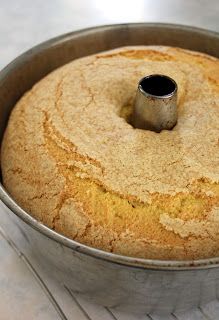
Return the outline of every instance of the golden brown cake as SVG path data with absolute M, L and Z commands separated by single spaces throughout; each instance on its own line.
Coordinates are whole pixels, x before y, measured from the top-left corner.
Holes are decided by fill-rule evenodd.
M 51 73 L 34 86 L 16 105 L 11 114 L 4 138 L 1 153 L 2 172 L 4 185 L 15 200 L 34 217 L 56 231 L 84 244 L 115 253 L 137 257 L 159 259 L 193 259 L 219 256 L 219 60 L 206 55 L 177 48 L 153 46 L 155 47 L 127 47 L 75 60 Z M 138 82 L 144 76 L 155 73 L 164 74 L 174 79 L 178 85 L 178 123 L 171 132 L 164 130 L 160 133 L 133 128 L 129 123 Z

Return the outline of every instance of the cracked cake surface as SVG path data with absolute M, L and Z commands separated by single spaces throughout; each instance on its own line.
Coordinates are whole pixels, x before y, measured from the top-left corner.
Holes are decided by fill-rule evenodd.
M 3 181 L 6 188 L 19 205 L 34 217 L 51 228 L 70 238 L 93 247 L 120 254 L 144 258 L 161 259 L 194 259 L 219 256 L 219 60 L 207 55 L 177 48 L 154 46 L 137 46 L 120 48 L 75 60 L 52 72 L 39 82 L 18 101 L 11 114 L 4 136 L 1 152 L 1 162 Z M 178 121 L 173 130 L 168 131 L 164 130 L 160 133 L 133 128 L 129 123 L 138 82 L 144 76 L 155 73 L 164 74 L 174 79 L 178 86 Z

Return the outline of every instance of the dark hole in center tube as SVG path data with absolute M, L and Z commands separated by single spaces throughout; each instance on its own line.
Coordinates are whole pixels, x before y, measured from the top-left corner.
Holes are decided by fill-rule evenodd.
M 139 83 L 140 88 L 146 93 L 154 96 L 158 96 L 160 97 L 168 95 L 174 93 L 176 86 L 175 82 L 173 80 L 166 76 L 160 75 L 150 75 L 152 76 L 148 76 L 142 79 Z

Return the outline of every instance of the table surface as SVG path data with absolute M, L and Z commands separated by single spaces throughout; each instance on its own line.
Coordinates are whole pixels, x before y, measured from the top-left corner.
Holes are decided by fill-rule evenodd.
M 136 0 L 55 0 L 51 1 L 39 0 L 32 1 L 24 0 L 0 0 L 0 69 L 21 53 L 35 45 L 52 37 L 75 30 L 96 25 L 129 22 L 163 22 L 183 24 L 219 31 L 219 0 Z M 214 301 L 207 305 L 186 314 L 175 314 L 162 318 L 152 315 L 137 316 L 120 313 L 92 304 L 69 292 L 43 272 L 29 251 L 25 251 L 24 247 L 17 247 L 16 238 L 23 236 L 14 222 L 10 214 L 4 210 L 0 204 L 1 217 L 0 225 L 0 320 L 33 319 L 31 320 L 47 319 L 106 320 L 138 320 L 142 319 L 167 320 L 186 320 L 219 319 L 219 301 Z

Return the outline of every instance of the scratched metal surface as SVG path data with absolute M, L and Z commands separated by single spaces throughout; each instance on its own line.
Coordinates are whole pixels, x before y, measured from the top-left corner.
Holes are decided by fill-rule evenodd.
M 23 0 L 16 1 L 10 0 L 0 0 L 0 69 L 19 54 L 38 43 L 60 34 L 89 26 L 123 22 L 165 22 L 186 24 L 209 29 L 219 32 L 219 2 L 215 0 L 192 0 L 188 1 L 182 0 L 128 0 L 79 0 L 55 0 L 51 1 L 37 0 L 33 1 Z M 218 300 L 194 310 L 187 314 L 172 314 L 164 319 L 154 315 L 145 315 L 140 317 L 133 315 L 116 312 L 90 303 L 73 294 L 69 289 L 57 283 L 47 274 L 40 267 L 30 251 L 24 234 L 20 231 L 13 218 L 0 204 L 0 320 L 10 320 L 29 319 L 36 320 L 43 319 L 48 320 L 52 319 L 101 320 L 144 320 L 148 319 L 159 320 L 172 320 L 176 319 L 183 320 L 219 320 L 219 304 Z

